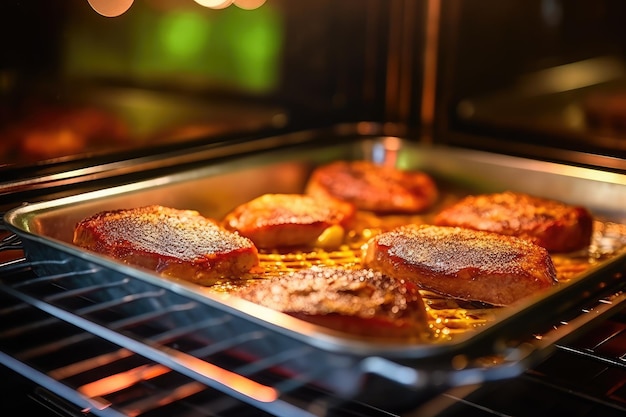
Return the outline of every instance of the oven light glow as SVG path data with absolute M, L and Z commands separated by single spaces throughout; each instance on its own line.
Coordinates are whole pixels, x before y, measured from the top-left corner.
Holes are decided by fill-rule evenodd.
M 227 7 L 231 5 L 232 4 L 232 0 L 193 0 L 197 3 L 202 6 L 214 9 L 222 9 Z
M 222 9 L 227 7 L 232 4 L 242 9 L 249 10 L 253 10 L 263 5 L 267 0 L 193 0 L 197 3 L 203 6 L 214 9 Z
M 87 0 L 93 9 L 98 13 L 106 17 L 116 17 L 121 15 L 127 11 L 131 6 L 135 0 Z M 213 9 L 224 9 L 232 5 L 234 5 L 245 10 L 253 10 L 258 8 L 265 4 L 266 0 L 193 0 L 198 4 L 205 7 Z
M 127 11 L 133 4 L 134 0 L 87 0 L 91 6 L 95 11 L 103 16 L 108 17 L 116 17 L 121 15 Z

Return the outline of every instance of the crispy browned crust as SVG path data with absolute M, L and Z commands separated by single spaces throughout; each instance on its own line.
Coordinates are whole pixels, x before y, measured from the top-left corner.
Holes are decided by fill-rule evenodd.
M 355 270 L 327 267 L 314 267 L 293 272 L 283 276 L 261 281 L 239 291 L 235 295 L 266 307 L 289 314 L 306 321 L 344 332 L 362 336 L 420 338 L 425 334 L 427 327 L 427 315 L 423 301 L 416 285 L 409 282 L 399 281 L 377 272 L 366 269 Z
M 150 269 L 164 275 L 178 278 L 206 285 L 210 285 L 220 280 L 241 278 L 254 268 L 259 265 L 258 251 L 250 240 L 220 227 L 215 221 L 201 216 L 198 212 L 190 210 L 180 210 L 154 205 L 143 207 L 100 212 L 80 221 L 76 226 L 73 240 L 76 245 L 117 259 L 130 264 Z
M 526 240 L 504 235 L 461 228 L 426 225 L 407 225 L 374 237 L 368 243 L 363 262 L 365 266 L 382 272 L 395 278 L 415 282 L 423 288 L 459 299 L 482 302 L 498 306 L 507 305 L 557 284 L 555 268 L 549 255 L 545 249 Z
M 359 209 L 380 213 L 417 213 L 425 211 L 432 207 L 438 197 L 438 190 L 435 183 L 428 174 L 417 171 L 403 171 L 394 167 L 378 165 L 368 161 L 337 161 L 316 168 L 312 173 L 306 187 L 306 192 L 314 196 L 331 197 L 352 203 Z
M 569 252 L 581 249 L 589 245 L 592 236 L 593 220 L 591 213 L 583 207 L 568 205 L 557 201 L 536 197 L 521 193 L 505 192 L 501 193 L 469 196 L 440 212 L 435 218 L 434 223 L 441 226 L 455 226 L 498 233 L 527 239 L 545 248 L 551 252 Z
M 223 223 L 225 228 L 236 231 L 252 240 L 258 248 L 311 247 L 325 230 L 334 225 L 345 227 L 353 218 L 356 210 L 351 204 L 323 198 L 315 198 L 311 196 L 302 194 L 266 194 L 238 206 L 225 216 Z

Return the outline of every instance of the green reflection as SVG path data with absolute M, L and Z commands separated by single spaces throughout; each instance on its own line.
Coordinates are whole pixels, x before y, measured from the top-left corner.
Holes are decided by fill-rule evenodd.
M 207 47 L 209 40 L 211 25 L 211 20 L 203 16 L 187 11 L 180 11 L 164 15 L 160 20 L 158 28 L 158 34 L 164 58 L 174 60 L 193 61 L 193 58 L 200 56 Z
M 266 3 L 263 7 L 251 11 L 233 7 L 221 10 L 212 10 L 200 7 L 181 7 L 177 9 L 161 10 L 154 8 L 145 2 L 137 4 L 121 17 L 106 19 L 90 11 L 86 14 L 77 14 L 69 23 L 66 37 L 64 71 L 70 75 L 165 81 L 192 82 L 198 84 L 227 86 L 231 88 L 264 92 L 274 88 L 279 78 L 279 66 L 283 35 L 281 15 L 277 9 Z
M 247 11 L 234 7 L 228 8 L 216 29 L 223 33 L 224 47 L 231 51 L 232 67 L 236 70 L 235 76 L 239 79 L 246 80 L 246 84 L 252 88 L 262 89 L 268 85 L 272 85 L 277 81 L 278 73 L 277 63 L 280 51 L 282 33 L 280 27 L 279 17 L 271 7 L 262 7 L 253 11 Z

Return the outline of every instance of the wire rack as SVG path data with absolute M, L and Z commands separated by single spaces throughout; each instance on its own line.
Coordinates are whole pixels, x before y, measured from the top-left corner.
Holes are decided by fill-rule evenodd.
M 115 297 L 117 291 L 128 288 L 129 280 L 98 282 L 96 270 L 84 270 L 62 275 L 38 276 L 33 273 L 31 263 L 20 260 L 0 266 L 2 272 L 0 322 L 1 362 L 94 414 L 106 416 L 199 415 L 289 415 L 293 416 L 342 415 L 342 406 L 348 401 L 314 385 L 315 375 L 291 374 L 285 370 L 298 368 L 290 362 L 315 360 L 314 349 L 284 349 L 259 357 L 268 336 L 255 329 L 244 329 L 230 316 L 217 317 L 200 303 L 150 288 Z M 351 400 L 349 415 L 390 415 Z M 237 326 L 237 337 L 230 335 L 232 326 Z M 76 281 L 89 282 L 78 287 L 71 283 Z M 225 337 L 217 338 L 215 332 L 221 332 Z M 271 344 L 275 344 L 275 335 L 271 335 Z M 329 372 L 321 366 L 320 372 Z
M 72 267 L 70 259 L 31 261 L 20 258 L 0 265 L 0 362 L 93 414 L 105 416 L 215 415 L 358 416 L 395 415 L 376 407 L 378 399 L 366 394 L 368 405 L 353 396 L 371 372 L 388 377 L 378 395 L 386 395 L 394 387 L 402 387 L 392 402 L 404 408 L 422 400 L 420 388 L 431 385 L 433 375 L 380 358 L 368 358 L 327 352 L 275 332 L 242 318 L 149 282 L 111 272 L 107 268 L 87 263 Z M 518 375 L 524 371 L 525 364 L 514 361 L 512 366 L 495 367 L 494 377 L 474 369 L 435 376 L 441 380 L 442 389 L 448 386 L 446 378 L 457 378 L 453 385 L 480 381 L 485 378 L 499 379 Z M 7 234 L 0 242 L 0 252 L 23 248 L 18 236 Z M 348 265 L 351 257 L 345 254 L 331 255 L 331 259 Z M 296 262 L 300 267 L 316 260 L 298 258 L 284 262 Z M 436 297 L 430 299 L 429 308 L 447 309 L 436 306 Z M 64 271 L 59 273 L 46 273 L 41 271 Z

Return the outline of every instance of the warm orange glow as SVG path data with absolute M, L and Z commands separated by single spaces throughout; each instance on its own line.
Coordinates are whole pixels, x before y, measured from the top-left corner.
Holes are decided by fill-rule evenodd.
M 100 355 L 96 357 L 73 363 L 73 364 L 52 370 L 48 374 L 51 378 L 59 380 L 68 378 L 97 367 L 108 365 L 116 361 L 132 356 L 134 353 L 126 349 L 117 349 L 119 350 L 109 353 Z
M 116 392 L 129 387 L 141 381 L 150 379 L 164 374 L 171 371 L 168 368 L 161 365 L 149 366 L 146 365 L 129 371 L 104 378 L 82 386 L 78 389 L 81 393 L 91 398 L 99 397 Z
M 258 383 L 238 374 L 223 369 L 199 359 L 172 351 L 172 356 L 179 356 L 177 359 L 190 369 L 249 397 L 262 402 L 273 402 L 279 397 L 275 389 Z M 146 365 L 121 373 L 104 378 L 82 386 L 78 390 L 83 394 L 91 398 L 101 397 L 127 388 L 142 381 L 151 379 L 172 371 L 163 365 Z
M 274 401 L 278 398 L 278 394 L 276 390 L 270 387 L 258 383 L 238 374 L 226 370 L 194 357 L 187 356 L 181 359 L 190 368 L 197 372 L 210 378 L 242 394 L 261 402 L 270 402 Z
M 201 392 L 206 389 L 206 386 L 197 382 L 192 382 L 168 391 L 168 393 L 156 400 L 150 396 L 137 401 L 132 402 L 129 406 L 122 408 L 123 414 L 132 417 L 136 417 L 144 414 L 151 410 L 162 407 Z
M 100 14 L 106 17 L 114 17 L 119 16 L 124 13 L 130 8 L 134 1 L 135 0 L 88 0 L 89 3 L 94 10 Z
M 258 8 L 262 6 L 266 1 L 267 0 L 234 0 L 233 3 L 236 6 L 242 9 L 249 10 L 253 10 Z

